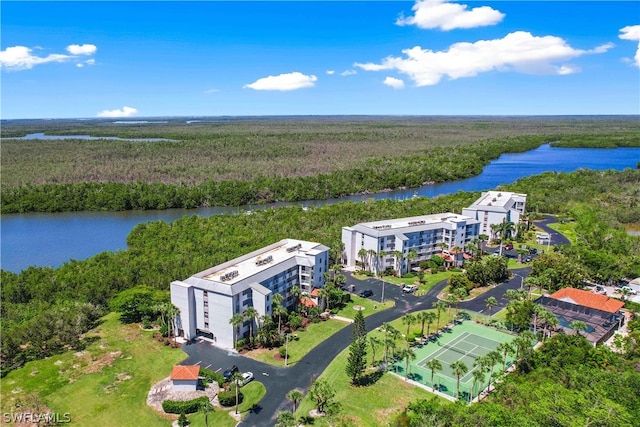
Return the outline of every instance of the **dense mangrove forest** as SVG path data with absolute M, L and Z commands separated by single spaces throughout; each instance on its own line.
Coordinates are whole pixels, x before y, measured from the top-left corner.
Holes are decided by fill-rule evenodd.
M 158 123 L 124 125 L 103 121 L 3 121 L 1 213 L 188 208 L 215 206 L 235 206 L 283 201 L 321 200 L 355 194 L 364 194 L 458 180 L 478 175 L 489 162 L 502 154 L 529 151 L 545 143 L 568 147 L 640 147 L 640 123 L 632 117 L 608 117 L 504 118 L 351 117 L 347 118 L 251 118 L 194 123 L 176 119 Z M 84 135 L 129 138 L 133 140 L 27 140 L 13 139 L 38 132 L 54 135 Z M 171 141 L 140 141 L 145 138 L 165 138 Z

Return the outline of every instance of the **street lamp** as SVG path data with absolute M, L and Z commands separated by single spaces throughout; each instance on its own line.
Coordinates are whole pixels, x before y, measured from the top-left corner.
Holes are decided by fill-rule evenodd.
M 380 275 L 380 279 L 382 283 L 382 287 L 381 300 L 381 304 L 384 304 L 384 287 L 385 283 L 381 276 Z
M 516 273 L 513 273 L 514 276 L 517 276 L 521 278 L 520 289 L 523 289 L 523 285 L 524 277 Z
M 291 334 L 285 334 L 285 368 L 288 364 L 288 345 L 289 335 Z

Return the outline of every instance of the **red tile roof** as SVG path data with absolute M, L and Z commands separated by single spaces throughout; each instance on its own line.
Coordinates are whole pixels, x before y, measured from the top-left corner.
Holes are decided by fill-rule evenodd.
M 301 298 L 300 299 L 300 303 L 305 306 L 308 307 L 316 307 L 317 305 L 314 301 L 307 297 L 303 297 Z
M 197 380 L 199 375 L 200 366 L 196 365 L 177 365 L 173 367 L 173 369 L 170 378 L 172 380 Z
M 314 297 L 318 297 L 319 295 L 319 288 L 314 288 L 311 293 L 310 295 Z
M 624 302 L 602 295 L 587 291 L 571 288 L 562 288 L 549 297 L 556 299 L 576 303 L 576 304 L 604 311 L 611 313 L 615 313 L 624 306 Z

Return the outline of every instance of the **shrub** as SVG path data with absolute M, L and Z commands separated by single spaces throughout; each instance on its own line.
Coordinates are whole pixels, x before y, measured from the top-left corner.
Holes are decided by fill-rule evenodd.
M 200 375 L 202 378 L 203 385 L 206 387 L 209 383 L 216 382 L 221 388 L 225 381 L 224 377 L 222 374 L 210 370 L 205 368 L 200 368 Z
M 235 344 L 236 350 L 242 350 L 246 345 L 248 341 L 246 341 L 248 340 L 244 338 L 236 341 L 236 346 Z
M 411 273 L 407 273 L 402 276 L 402 278 L 415 278 L 416 276 L 415 274 L 410 272 Z
M 287 352 L 287 350 L 285 346 L 281 346 L 280 348 L 279 346 L 278 352 L 280 356 L 280 357 L 284 358 Z
M 177 401 L 167 400 L 163 401 L 162 406 L 164 412 L 167 413 L 178 414 L 183 413 L 188 414 L 197 412 L 201 406 L 206 404 L 210 404 L 209 400 L 206 396 L 202 396 L 188 401 Z
M 219 392 L 218 397 L 219 403 L 223 406 L 227 407 L 234 406 L 236 402 L 235 386 L 231 386 L 229 391 L 223 391 Z M 238 390 L 238 404 L 243 403 L 244 396 L 242 392 Z

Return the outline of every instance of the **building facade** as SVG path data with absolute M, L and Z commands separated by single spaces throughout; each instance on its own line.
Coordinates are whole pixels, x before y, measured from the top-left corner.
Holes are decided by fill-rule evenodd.
M 517 226 L 525 211 L 526 205 L 526 194 L 522 194 L 502 191 L 488 191 L 481 194 L 483 195 L 470 206 L 462 210 L 462 214 L 480 221 L 480 227 L 479 234 L 484 234 L 490 236 L 494 235 L 490 225 L 506 222 L 513 222 L 516 226 L 513 234 L 517 235 Z
M 473 239 L 479 237 L 479 221 L 466 216 L 452 213 L 443 213 L 428 215 L 363 223 L 348 227 L 342 227 L 342 242 L 344 246 L 343 258 L 348 268 L 356 265 L 356 261 L 364 262 L 364 267 L 373 271 L 380 272 L 390 268 L 395 270 L 399 268 L 402 274 L 408 273 L 412 266 L 429 259 L 434 255 L 449 251 L 454 248 L 463 248 Z M 411 260 L 409 256 L 411 250 L 415 251 L 415 258 Z M 398 256 L 397 251 L 402 252 L 402 257 Z
M 296 303 L 293 288 L 299 288 L 302 293 L 310 294 L 314 288 L 321 288 L 324 284 L 324 274 L 328 269 L 329 248 L 318 243 L 289 239 L 285 239 L 271 245 L 196 274 L 184 280 L 171 282 L 171 301 L 180 311 L 177 321 L 178 334 L 189 340 L 201 335 L 210 338 L 219 346 L 226 348 L 233 348 L 236 340 L 248 336 L 250 329 L 256 330 L 256 319 L 248 319 L 237 329 L 229 323 L 234 314 L 242 314 L 250 307 L 254 307 L 260 316 L 272 314 L 272 302 L 274 294 L 281 294 L 284 299 L 283 306 L 289 307 Z

